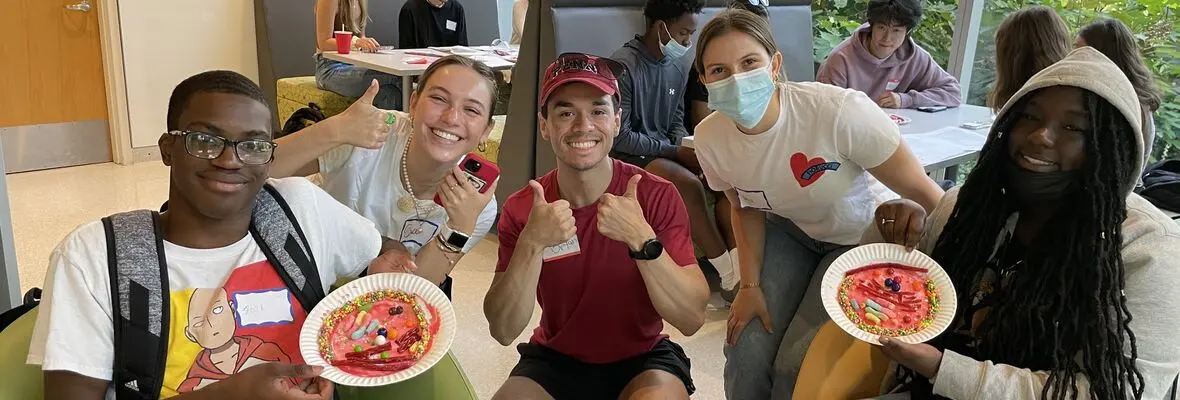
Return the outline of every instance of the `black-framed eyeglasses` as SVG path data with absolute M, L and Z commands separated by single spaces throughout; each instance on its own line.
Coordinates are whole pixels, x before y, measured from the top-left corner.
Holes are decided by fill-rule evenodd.
M 202 159 L 212 160 L 221 156 L 228 145 L 233 148 L 236 156 L 244 165 L 264 165 L 269 163 L 273 160 L 275 147 L 279 146 L 272 141 L 267 140 L 251 139 L 235 141 L 211 134 L 197 131 L 174 130 L 167 132 L 170 136 L 184 136 L 186 152 L 191 156 Z

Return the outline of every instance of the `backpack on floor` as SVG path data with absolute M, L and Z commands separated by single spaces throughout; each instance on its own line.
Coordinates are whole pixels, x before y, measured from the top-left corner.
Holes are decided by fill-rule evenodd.
M 102 220 L 106 236 L 111 292 L 112 310 L 117 312 L 114 323 L 114 363 L 111 384 L 118 399 L 154 399 L 159 397 L 163 381 L 168 342 L 169 302 L 168 272 L 158 212 L 139 210 L 112 215 Z M 305 311 L 309 312 L 325 295 L 310 247 L 289 206 L 272 186 L 267 184 L 256 199 L 249 231 L 279 276 Z
M 327 118 L 320 107 L 314 103 L 308 103 L 308 107 L 302 108 L 296 111 L 284 122 L 283 127 L 280 133 L 276 135 L 276 139 L 293 133 L 303 129 L 311 125 L 322 121 Z
M 1175 212 L 1180 212 L 1180 160 L 1171 159 L 1159 162 L 1148 166 L 1142 176 L 1142 186 L 1135 191 L 1159 208 Z

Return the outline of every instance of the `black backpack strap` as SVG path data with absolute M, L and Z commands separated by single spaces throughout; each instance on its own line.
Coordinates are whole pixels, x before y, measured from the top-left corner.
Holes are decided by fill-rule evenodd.
M 111 384 L 118 399 L 154 399 L 159 397 L 163 379 L 167 349 L 167 327 L 169 319 L 168 275 L 158 214 L 145 210 L 112 215 L 102 220 L 106 234 L 111 297 L 114 314 L 114 364 Z
M 315 260 L 308 242 L 289 206 L 271 184 L 265 184 L 259 194 L 254 207 L 250 231 L 257 243 L 280 277 L 306 311 L 310 313 L 312 309 L 325 295 Z

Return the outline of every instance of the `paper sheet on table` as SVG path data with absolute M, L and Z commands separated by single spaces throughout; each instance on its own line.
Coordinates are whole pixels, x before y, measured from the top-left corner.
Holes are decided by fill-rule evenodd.
M 450 53 L 446 53 L 435 50 L 429 49 L 403 49 L 399 50 L 393 50 L 386 54 L 396 54 L 396 52 L 400 52 L 407 55 L 414 56 L 437 57 L 443 57 L 448 55 Z
M 968 154 L 979 151 L 986 141 L 986 135 L 955 127 L 945 127 L 940 129 L 924 133 L 903 135 L 904 140 L 923 165 L 927 166 Z

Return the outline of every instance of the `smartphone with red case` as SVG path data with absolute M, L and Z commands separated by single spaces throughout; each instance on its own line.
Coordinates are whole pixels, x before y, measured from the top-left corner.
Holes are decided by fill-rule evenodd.
M 468 153 L 462 160 L 459 165 L 469 180 L 479 193 L 485 193 L 491 185 L 500 176 L 500 170 L 497 165 L 474 153 Z M 436 193 L 434 200 L 435 204 L 443 205 L 440 195 Z

